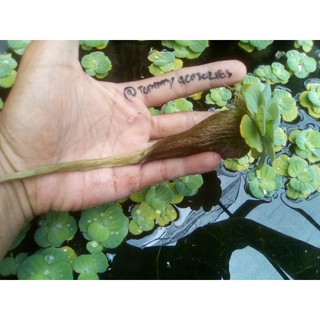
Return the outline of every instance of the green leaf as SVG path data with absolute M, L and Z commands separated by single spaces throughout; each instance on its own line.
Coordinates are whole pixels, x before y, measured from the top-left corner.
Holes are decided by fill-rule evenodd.
M 263 151 L 262 142 L 259 132 L 259 131 L 254 123 L 248 115 L 244 115 L 241 122 L 240 127 L 240 131 L 241 135 L 245 140 L 248 146 L 255 149 L 260 153 Z

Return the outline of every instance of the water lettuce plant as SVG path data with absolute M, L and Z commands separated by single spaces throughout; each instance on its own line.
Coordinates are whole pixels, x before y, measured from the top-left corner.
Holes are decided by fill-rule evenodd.
M 265 197 L 270 198 L 278 191 L 279 191 L 282 185 L 282 179 L 280 175 L 276 173 L 274 169 L 268 164 L 264 163 L 260 169 L 256 168 L 251 169 L 248 173 L 247 178 L 247 185 L 250 192 L 254 197 L 259 198 L 263 198 Z
M 73 274 L 72 265 L 69 259 L 68 253 L 60 248 L 50 247 L 52 248 L 41 249 L 32 255 L 25 258 L 22 262 L 18 269 L 17 274 L 18 279 L 23 280 L 73 280 Z
M 124 214 L 121 205 L 115 203 L 111 203 L 84 210 L 81 215 L 79 222 L 79 227 L 83 234 L 86 239 L 90 241 L 95 241 L 101 244 L 104 248 L 114 248 L 120 245 L 126 236 L 128 232 L 128 218 Z
M 93 49 L 101 50 L 107 47 L 109 40 L 80 40 L 80 45 L 83 50 L 89 51 Z
M 271 83 L 277 83 L 286 84 L 289 80 L 291 74 L 286 70 L 284 65 L 278 62 L 274 62 L 270 65 L 259 65 L 254 71 L 254 75 L 258 77 L 263 81 L 268 81 Z
M 27 256 L 27 254 L 23 252 L 19 252 L 14 258 L 12 255 L 6 257 L 2 260 L 0 262 L 0 275 L 4 277 L 13 276 L 15 276 L 16 275 L 21 263 Z
M 174 50 L 173 52 L 176 58 L 181 58 L 194 59 L 199 57 L 204 50 L 209 46 L 209 44 L 208 40 L 164 40 L 166 41 L 162 41 L 162 45 Z
M 48 247 L 53 246 L 57 247 L 62 245 L 62 243 L 73 238 L 77 230 L 77 224 L 75 218 L 67 212 L 48 212 L 39 219 L 39 228 L 35 231 L 34 235 L 34 239 L 37 244 L 41 247 Z
M 299 156 L 304 159 L 308 159 L 310 163 L 320 162 L 320 132 L 310 128 L 305 130 L 299 130 L 297 129 L 292 131 L 289 136 L 289 141 L 295 144 L 294 147 L 294 152 Z
M 152 62 L 152 63 L 149 67 L 149 71 L 151 74 L 156 76 L 161 75 L 168 72 L 176 70 L 181 69 L 183 65 L 183 61 L 175 57 L 174 53 L 166 50 L 159 51 L 157 50 L 153 50 L 148 56 L 148 60 Z
M 260 51 L 266 48 L 271 44 L 273 43 L 273 40 L 242 40 L 238 42 L 239 47 L 250 53 L 254 51 L 255 49 L 259 51 Z
M 0 88 L 9 88 L 14 84 L 16 77 L 17 73 L 15 69 L 18 65 L 16 60 L 14 58 L 13 59 L 11 54 L 0 54 Z
M 183 112 L 192 111 L 193 109 L 193 104 L 185 98 L 180 98 L 168 102 L 162 105 L 160 113 L 165 114 L 177 112 Z
M 298 108 L 296 104 L 296 100 L 292 97 L 291 93 L 285 90 L 281 89 L 275 89 L 273 92 L 273 97 L 276 97 L 278 102 L 278 106 L 280 111 L 280 114 L 284 121 L 288 122 L 292 122 L 293 121 L 297 118 L 298 114 Z
M 274 146 L 275 133 L 280 124 L 280 113 L 278 105 L 278 100 L 277 96 L 272 96 L 270 83 L 265 84 L 257 82 L 254 80 L 251 82 L 245 82 L 240 89 L 239 96 L 245 102 L 246 112 L 241 120 L 240 129 L 241 136 L 245 139 L 245 141 L 252 151 L 252 156 L 255 158 L 260 157 L 258 166 L 260 169 L 265 160 L 268 155 L 272 163 L 275 153 Z
M 8 40 L 7 43 L 8 43 L 8 47 L 17 54 L 19 55 L 23 55 L 24 52 L 27 47 L 31 41 L 29 40 Z
M 111 61 L 110 60 L 104 53 L 100 51 L 96 51 L 86 55 L 81 59 L 81 64 L 84 69 L 85 69 L 86 73 L 90 75 L 90 76 L 94 76 L 100 79 L 101 79 L 107 76 L 112 67 Z
M 314 44 L 315 43 L 311 40 L 295 40 L 294 43 L 294 48 L 298 49 L 301 48 L 302 48 L 303 51 L 307 53 L 311 51 Z
M 302 52 L 302 53 L 296 50 L 291 50 L 286 53 L 287 60 L 286 62 L 288 67 L 294 74 L 297 78 L 304 78 L 308 76 L 308 75 L 316 70 L 317 66 L 316 60 L 313 58 L 306 55 L 306 53 Z
M 320 118 L 320 83 L 318 82 L 311 82 L 306 85 L 307 90 L 302 92 L 299 96 L 299 101 L 302 107 L 307 108 L 310 115 L 315 118 L 318 119 Z
M 307 161 L 298 156 L 294 156 L 290 157 L 286 154 L 282 154 L 278 157 L 277 157 L 273 163 L 273 168 L 277 173 L 287 177 L 286 189 L 286 193 L 289 198 L 294 200 L 301 199 L 305 199 L 315 192 L 320 190 L 320 168 L 316 165 L 309 165 Z
M 223 163 L 226 168 L 231 171 L 244 171 L 248 170 L 251 163 L 254 162 L 255 159 L 252 157 L 250 151 L 248 154 L 240 158 L 228 158 L 224 159 Z
M 211 104 L 216 105 L 220 107 L 226 106 L 228 102 L 232 97 L 232 93 L 230 89 L 223 87 L 218 88 L 210 89 L 208 94 L 205 96 L 205 100 L 207 104 Z
M 194 174 L 196 175 L 188 175 L 174 180 L 175 184 L 176 191 L 180 194 L 184 196 L 192 196 L 198 193 L 199 188 L 203 185 L 204 181 L 202 175 L 198 174 Z

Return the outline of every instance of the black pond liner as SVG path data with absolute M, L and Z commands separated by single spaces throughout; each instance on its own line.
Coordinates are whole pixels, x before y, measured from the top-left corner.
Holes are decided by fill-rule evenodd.
M 106 273 L 98 275 L 103 279 L 320 279 L 320 196 L 314 195 L 303 201 L 298 202 L 287 199 L 284 188 L 271 199 L 256 199 L 249 195 L 245 187 L 246 173 L 237 172 L 233 173 L 221 166 L 217 171 L 203 175 L 204 183 L 197 195 L 187 198 L 176 207 L 179 212 L 179 218 L 167 227 L 159 227 L 146 236 L 135 237 L 128 235 L 127 240 L 114 250 L 108 250 L 107 256 L 110 262 L 110 268 Z M 107 80 L 116 82 L 129 81 L 149 77 L 147 56 L 151 47 L 162 50 L 161 41 L 111 41 L 105 51 L 113 65 Z M 197 60 L 184 60 L 184 66 L 196 65 L 217 60 L 234 59 L 242 60 L 247 66 L 248 72 L 252 72 L 258 65 L 273 63 L 277 51 L 286 51 L 293 48 L 293 41 L 276 41 L 265 50 L 250 55 L 239 48 L 236 41 L 211 41 L 210 46 Z M 300 108 L 298 121 L 286 126 L 288 131 L 299 128 L 304 129 L 310 127 L 319 129 L 317 121 Z M 299 92 L 303 91 L 306 79 L 298 79 L 293 76 L 284 87 L 289 89 L 294 97 Z M 80 254 L 85 244 L 78 243 L 79 237 L 69 244 Z M 31 241 L 21 246 L 37 250 L 30 238 L 33 234 L 31 229 L 27 237 Z M 196 102 L 197 109 L 206 109 L 207 105 Z M 309 77 L 320 78 L 319 69 Z

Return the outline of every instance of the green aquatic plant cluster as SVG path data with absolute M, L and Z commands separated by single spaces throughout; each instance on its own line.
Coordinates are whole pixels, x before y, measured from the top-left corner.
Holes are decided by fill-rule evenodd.
M 273 40 L 242 40 L 238 42 L 239 47 L 246 51 L 250 53 L 256 50 L 260 51 L 266 49 L 269 45 L 273 43 Z
M 174 50 L 173 51 L 174 55 L 178 58 L 195 59 L 199 57 L 202 53 L 209 45 L 209 44 L 208 40 L 164 40 L 166 41 L 162 41 L 162 45 Z
M 306 78 L 308 75 L 316 70 L 317 66 L 316 60 L 313 58 L 308 56 L 306 53 L 297 51 L 298 50 L 291 50 L 287 52 L 286 53 L 287 60 L 286 62 L 288 67 L 294 74 L 297 78 Z
M 168 72 L 180 69 L 183 67 L 183 61 L 175 56 L 174 53 L 166 50 L 159 51 L 157 50 L 153 50 L 148 56 L 148 60 L 152 62 L 152 63 L 149 67 L 149 71 L 151 74 L 156 76 L 161 75 Z
M 80 45 L 83 50 L 89 51 L 93 49 L 101 50 L 107 47 L 109 40 L 80 40 Z
M 12 54 L 8 53 L 9 54 L 0 54 L 0 88 L 10 88 L 14 84 L 16 77 L 17 73 L 16 69 L 18 64 L 16 60 L 12 58 Z
M 31 41 L 29 40 L 8 40 L 8 47 L 14 52 L 19 55 L 23 55 L 24 52 L 27 47 Z
M 307 53 L 311 51 L 313 47 L 314 43 L 312 40 L 297 40 L 295 41 L 294 42 L 294 48 L 298 49 L 302 48 L 303 51 Z
M 104 53 L 100 51 L 95 51 L 97 52 L 92 52 L 82 57 L 81 62 L 82 67 L 83 67 L 87 74 L 91 75 L 89 76 L 94 76 L 100 79 L 105 78 L 108 74 L 112 67 L 111 61 L 110 60 Z
M 317 83 L 308 83 L 306 86 L 306 90 L 301 93 L 299 97 L 299 101 L 302 107 L 307 108 L 309 114 L 313 117 L 319 120 L 320 116 L 320 82 L 315 82 Z
M 268 81 L 271 83 L 278 83 L 285 84 L 289 81 L 291 74 L 286 70 L 284 65 L 279 62 L 274 62 L 270 65 L 261 65 L 257 67 L 254 71 L 254 75 L 261 79 L 263 81 Z
M 219 87 L 221 88 L 216 88 L 210 89 L 208 94 L 205 96 L 205 100 L 207 104 L 217 105 L 217 106 L 221 107 L 226 106 L 229 101 L 232 97 L 232 93 L 230 89 L 223 87 Z

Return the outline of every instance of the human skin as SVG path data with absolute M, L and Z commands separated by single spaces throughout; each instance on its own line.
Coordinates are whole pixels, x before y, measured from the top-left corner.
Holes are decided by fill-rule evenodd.
M 16 82 L 11 91 L 0 114 L 0 172 L 1 176 L 39 166 L 77 160 L 107 157 L 133 152 L 146 148 L 152 140 L 158 139 L 187 130 L 208 116 L 208 112 L 196 112 L 154 116 L 149 113 L 148 108 L 210 88 L 233 84 L 240 81 L 246 75 L 246 67 L 240 62 L 235 60 L 215 62 L 210 64 L 187 68 L 155 78 L 150 78 L 128 83 L 113 83 L 94 80 L 84 72 L 79 62 L 78 53 L 79 45 L 77 41 L 36 41 L 31 43 L 25 52 L 19 67 Z M 220 156 L 212 152 L 203 152 L 192 156 L 154 161 L 142 164 L 77 172 L 64 172 L 4 183 L 0 185 L 0 259 L 5 255 L 17 234 L 25 224 L 37 216 L 49 211 L 75 211 L 123 198 L 135 191 L 159 182 L 189 174 L 204 173 L 216 169 L 220 162 Z M 146 86 L 162 79 L 180 76 L 196 72 L 205 73 L 209 71 L 215 72 L 220 69 L 229 71 L 232 75 L 226 78 L 197 80 L 183 84 L 176 81 L 171 86 L 162 86 L 145 95 L 138 90 L 136 96 L 128 98 L 123 92 L 126 87 Z

